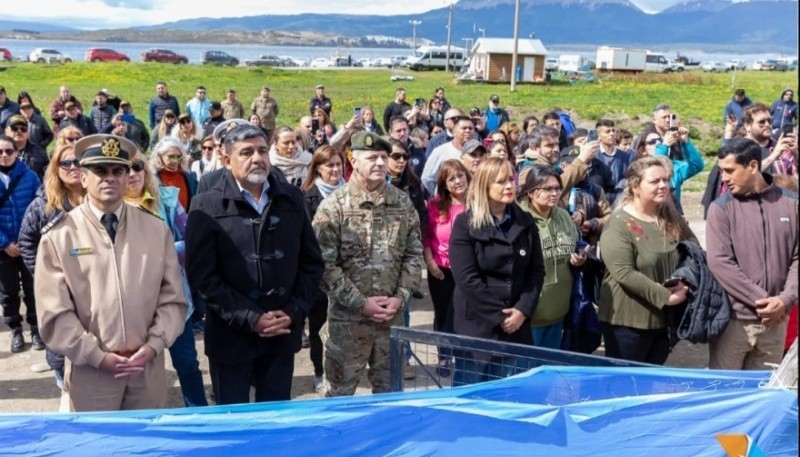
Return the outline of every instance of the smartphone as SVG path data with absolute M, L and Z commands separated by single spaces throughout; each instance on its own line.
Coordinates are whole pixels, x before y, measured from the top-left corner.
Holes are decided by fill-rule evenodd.
M 794 133 L 794 126 L 790 123 L 788 124 L 784 124 L 781 128 L 781 132 L 784 136 L 793 135 Z
M 669 125 L 669 131 L 676 131 L 678 130 L 677 123 L 677 115 L 675 114 L 671 114 Z
M 354 110 L 354 118 L 361 118 L 361 107 L 355 107 Z
M 422 106 L 425 104 L 425 100 L 422 98 L 416 98 L 415 102 L 415 106 Z
M 678 285 L 683 279 L 684 278 L 678 277 L 670 277 L 662 283 L 663 286 L 667 288 L 671 288 Z
M 587 256 L 592 249 L 593 247 L 592 245 L 587 243 L 586 246 L 585 246 L 581 248 L 580 246 L 576 248 L 576 253 L 578 256 L 583 257 Z
M 596 129 L 590 129 L 588 132 L 587 141 L 597 141 L 598 139 L 598 133 Z
M 135 122 L 135 116 L 132 114 L 124 114 L 120 116 L 121 121 L 129 123 L 132 123 L 134 120 Z
M 316 133 L 320 128 L 318 119 L 312 119 L 312 134 L 316 134 Z

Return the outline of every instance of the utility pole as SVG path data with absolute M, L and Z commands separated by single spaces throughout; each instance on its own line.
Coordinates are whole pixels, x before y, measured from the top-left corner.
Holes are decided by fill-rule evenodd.
M 520 15 L 520 0 L 516 0 L 515 9 L 514 32 L 514 41 L 512 59 L 512 70 L 510 90 L 513 93 L 516 89 L 517 76 L 518 56 L 519 27 Z
M 412 54 L 417 51 L 416 50 L 416 27 L 420 25 L 423 22 L 419 20 L 411 20 L 407 21 L 412 25 L 412 37 L 413 35 L 412 42 Z
M 447 40 L 446 63 L 446 67 L 445 71 L 448 72 L 450 71 L 450 51 L 451 43 L 452 23 L 453 5 L 451 2 L 448 6 L 448 15 L 447 36 Z
M 485 28 L 479 28 L 478 31 L 481 32 L 483 38 L 485 38 Z

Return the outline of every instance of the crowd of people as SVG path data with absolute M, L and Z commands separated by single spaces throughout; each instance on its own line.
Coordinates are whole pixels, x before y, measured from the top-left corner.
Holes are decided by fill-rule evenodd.
M 253 386 L 256 402 L 290 399 L 296 352 L 310 346 L 314 388 L 326 396 L 352 395 L 366 370 L 374 393 L 389 391 L 389 327 L 408 324 L 413 298 L 421 298 L 423 270 L 433 305 L 435 331 L 548 348 L 591 351 L 598 346 L 564 335 L 577 296 L 589 297 L 599 320 L 606 356 L 663 365 L 675 343 L 675 315 L 687 307 L 703 306 L 730 312 L 728 324 L 710 339 L 710 368 L 759 369 L 781 360 L 786 342 L 796 335 L 798 246 L 796 105 L 790 88 L 772 106 L 752 101 L 739 89 L 724 109 L 725 134 L 703 198 L 707 223 L 706 237 L 708 282 L 684 274 L 686 249 L 701 249 L 683 214 L 681 187 L 706 166 L 687 126 L 667 104 L 658 104 L 637 135 L 618 128 L 610 118 L 579 127 L 560 109 L 515 121 L 493 94 L 484 109 L 453 107 L 440 87 L 408 104 L 406 90 L 398 87 L 379 124 L 374 107 L 360 106 L 341 126 L 332 122 L 333 103 L 319 84 L 297 126 L 279 125 L 279 104 L 266 85 L 246 110 L 231 88 L 221 102 L 209 100 L 202 85 L 183 108 L 161 80 L 148 107 L 149 128 L 133 114 L 132 104 L 103 88 L 88 110 L 64 85 L 50 106 L 48 123 L 25 91 L 16 104 L 0 89 L 0 299 L 14 354 L 25 349 L 22 302 L 33 348 L 46 349 L 67 409 L 78 411 L 155 408 L 167 405 L 163 350 L 169 349 L 187 407 L 208 405 L 193 336 L 202 331 L 215 403 L 247 403 Z M 522 362 L 443 346 L 438 351 L 438 373 L 459 386 L 525 370 Z M 416 376 L 408 361 L 404 377 Z

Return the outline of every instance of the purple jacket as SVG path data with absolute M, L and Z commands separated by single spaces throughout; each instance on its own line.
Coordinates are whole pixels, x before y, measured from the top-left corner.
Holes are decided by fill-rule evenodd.
M 788 307 L 798 302 L 798 195 L 771 184 L 773 180 L 770 175 L 762 174 L 770 185 L 762 193 L 737 196 L 727 192 L 714 201 L 708 209 L 706 236 L 708 266 L 727 294 L 737 319 L 756 320 L 755 300 L 778 295 Z

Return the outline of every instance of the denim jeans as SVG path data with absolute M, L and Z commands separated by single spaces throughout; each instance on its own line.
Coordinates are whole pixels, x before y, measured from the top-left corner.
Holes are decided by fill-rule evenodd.
M 550 325 L 531 328 L 534 344 L 534 346 L 552 349 L 561 349 L 561 343 L 563 328 L 563 321 L 561 321 Z
M 183 333 L 176 339 L 174 343 L 169 349 L 174 369 L 176 370 L 185 404 L 187 407 L 204 406 L 208 406 L 205 394 L 205 390 L 201 373 L 199 367 L 198 356 L 195 344 L 194 334 L 191 319 L 187 319 L 185 325 Z

